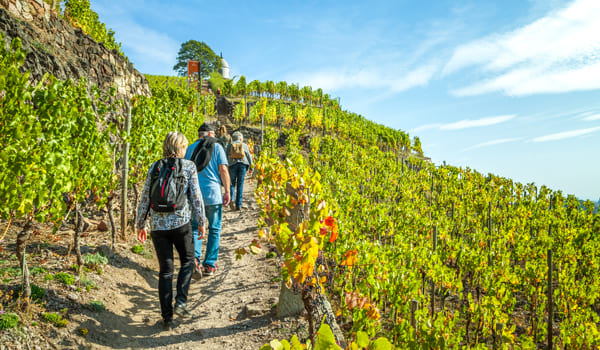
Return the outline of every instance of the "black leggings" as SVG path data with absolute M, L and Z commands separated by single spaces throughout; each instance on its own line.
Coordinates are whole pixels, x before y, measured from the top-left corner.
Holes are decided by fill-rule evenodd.
M 177 294 L 175 298 L 177 304 L 186 304 L 194 263 L 194 246 L 191 225 L 188 223 L 183 226 L 172 230 L 156 231 L 150 232 L 157 255 L 160 268 L 159 277 L 159 296 L 162 318 L 166 321 L 172 320 L 173 316 L 173 293 L 172 282 L 174 266 L 173 263 L 173 247 L 174 245 L 178 253 L 181 265 L 177 280 Z

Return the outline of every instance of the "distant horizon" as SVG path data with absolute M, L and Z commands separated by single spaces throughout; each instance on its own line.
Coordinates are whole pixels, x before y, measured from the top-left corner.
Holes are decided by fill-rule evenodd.
M 349 0 L 342 5 L 316 2 L 284 3 L 269 1 L 252 4 L 241 2 L 192 4 L 178 0 L 167 3 L 135 0 L 117 3 L 105 0 L 91 0 L 91 6 L 108 28 L 112 28 L 125 53 L 140 72 L 157 75 L 176 75 L 172 68 L 181 43 L 191 39 L 206 42 L 217 54 L 221 53 L 230 65 L 230 77 L 244 75 L 248 81 L 283 81 L 321 89 L 332 97 L 339 97 L 343 109 L 359 114 L 369 120 L 419 137 L 425 154 L 437 165 L 444 163 L 493 174 L 526 184 L 530 182 L 595 202 L 600 199 L 600 162 L 594 161 L 600 148 L 600 48 L 600 2 L 592 0 L 504 0 L 439 1 L 433 5 L 387 1 L 362 2 Z

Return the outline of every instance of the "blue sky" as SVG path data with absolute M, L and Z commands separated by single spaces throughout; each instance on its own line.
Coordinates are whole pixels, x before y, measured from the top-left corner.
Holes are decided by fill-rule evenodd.
M 368 119 L 420 137 L 424 152 L 437 164 L 446 163 L 511 178 L 522 183 L 534 183 L 596 201 L 600 198 L 600 25 L 600 0 L 564 0 L 394 1 L 136 1 L 91 0 L 92 8 L 115 33 L 125 53 L 141 73 L 172 75 L 177 53 L 182 43 L 191 39 L 205 42 L 229 62 L 231 76 L 245 75 L 247 79 L 282 81 L 321 88 L 332 97 L 339 97 L 343 109 L 360 114 Z

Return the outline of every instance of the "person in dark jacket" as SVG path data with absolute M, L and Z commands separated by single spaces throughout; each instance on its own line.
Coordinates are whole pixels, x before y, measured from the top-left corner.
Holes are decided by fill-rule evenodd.
M 163 326 L 166 330 L 173 328 L 173 313 L 183 318 L 191 318 L 191 312 L 186 306 L 190 282 L 194 266 L 194 244 L 190 221 L 193 215 L 199 224 L 200 238 L 205 234 L 205 219 L 202 193 L 199 186 L 195 164 L 188 160 L 181 159 L 182 170 L 185 175 L 186 184 L 184 189 L 187 199 L 183 207 L 172 212 L 159 212 L 150 207 L 150 192 L 152 184 L 151 174 L 156 162 L 151 166 L 145 181 L 144 187 L 138 208 L 137 223 L 138 230 L 137 237 L 143 244 L 147 238 L 146 220 L 149 213 L 152 240 L 157 254 L 160 269 L 159 274 L 159 296 Z M 163 144 L 163 158 L 183 158 L 188 142 L 185 136 L 178 132 L 169 132 L 166 137 Z M 173 245 L 177 251 L 181 266 L 178 274 L 175 301 L 175 307 L 173 307 L 173 294 L 172 281 L 174 268 L 173 263 Z
M 227 154 L 229 166 L 229 171 L 231 179 L 231 194 L 232 202 L 234 205 L 234 210 L 239 210 L 243 209 L 242 204 L 243 187 L 247 170 L 252 166 L 252 156 L 246 143 L 243 142 L 243 136 L 241 132 L 237 131 L 232 134 L 232 143 L 227 148 Z M 234 146 L 240 143 L 244 154 L 236 154 L 235 148 L 240 146 Z

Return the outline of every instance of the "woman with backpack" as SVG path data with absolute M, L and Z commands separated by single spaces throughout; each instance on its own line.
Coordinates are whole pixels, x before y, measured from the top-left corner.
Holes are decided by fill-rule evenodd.
M 231 136 L 228 134 L 227 129 L 225 125 L 221 125 L 219 129 L 218 136 L 219 143 L 223 146 L 224 149 L 228 148 L 227 147 L 231 142 Z
M 241 132 L 237 131 L 232 134 L 232 143 L 227 148 L 226 154 L 228 158 L 230 178 L 231 178 L 231 193 L 232 203 L 234 206 L 234 210 L 242 210 L 242 204 L 243 186 L 246 172 L 252 165 L 252 156 L 247 145 L 243 141 L 243 136 Z
M 138 207 L 137 224 L 138 229 L 137 238 L 143 243 L 147 240 L 146 218 L 150 213 L 150 224 L 152 240 L 156 251 L 160 268 L 159 277 L 159 297 L 164 330 L 173 328 L 173 313 L 183 318 L 190 318 L 191 314 L 186 305 L 190 283 L 194 266 L 194 245 L 190 221 L 193 215 L 199 224 L 199 240 L 205 234 L 205 220 L 203 200 L 198 181 L 195 164 L 191 161 L 183 159 L 188 142 L 185 136 L 178 132 L 168 132 L 163 144 L 163 159 L 153 163 L 148 172 L 140 202 Z M 173 307 L 172 281 L 173 277 L 173 245 L 177 251 L 181 265 L 177 280 L 177 293 L 175 297 L 175 307 Z

